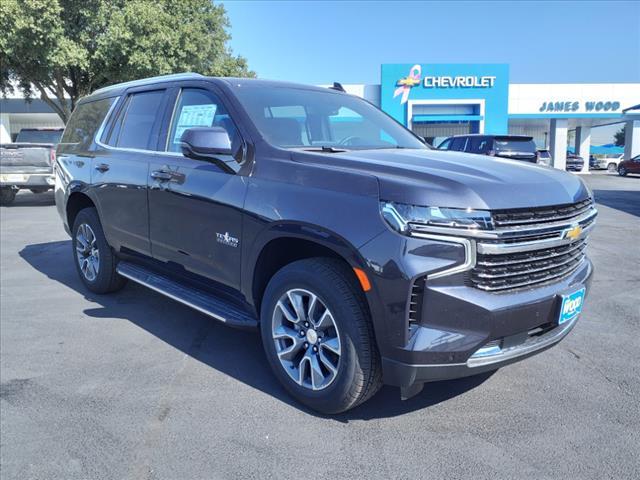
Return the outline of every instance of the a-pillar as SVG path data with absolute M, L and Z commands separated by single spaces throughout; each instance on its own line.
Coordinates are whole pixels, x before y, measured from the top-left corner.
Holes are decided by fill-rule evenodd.
M 558 169 L 565 170 L 566 164 L 567 134 L 568 119 L 550 119 L 550 125 L 549 146 L 551 157 L 552 155 L 553 166 Z
M 575 145 L 575 150 L 576 154 L 584 159 L 584 163 L 582 169 L 579 173 L 589 173 L 589 163 L 591 140 L 591 127 L 586 127 L 582 126 L 576 128 Z
M 625 140 L 624 159 L 628 160 L 640 154 L 640 120 L 628 120 L 625 124 Z

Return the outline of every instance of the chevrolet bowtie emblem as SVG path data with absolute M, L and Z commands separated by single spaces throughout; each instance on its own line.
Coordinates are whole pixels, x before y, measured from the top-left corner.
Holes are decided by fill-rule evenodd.
M 405 86 L 412 87 L 419 84 L 420 80 L 414 77 L 409 76 L 402 79 L 398 80 L 397 85 L 400 86 Z
M 568 238 L 573 240 L 579 238 L 583 230 L 581 226 L 577 225 L 567 230 L 566 229 L 564 238 Z

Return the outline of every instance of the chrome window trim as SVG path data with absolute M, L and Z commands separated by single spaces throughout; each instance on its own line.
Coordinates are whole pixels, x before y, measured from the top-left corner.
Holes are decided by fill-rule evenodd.
M 427 274 L 427 280 L 432 279 L 439 278 L 450 275 L 467 271 L 473 268 L 476 262 L 476 258 L 474 241 L 466 238 L 427 234 L 423 233 L 414 233 L 412 236 L 419 238 L 444 242 L 454 243 L 463 245 L 465 250 L 465 262 L 447 269 L 433 273 Z
M 118 97 L 108 97 L 111 98 L 115 98 L 114 102 L 111 105 L 100 126 L 95 135 L 94 139 L 96 144 L 102 147 L 106 146 L 100 141 L 103 134 L 107 124 L 113 112 L 121 97 L 117 96 Z
M 113 110 L 118 103 L 120 97 L 114 97 L 117 99 L 114 103 L 110 108 L 100 128 L 96 134 L 95 139 L 95 143 L 101 147 L 108 150 L 115 151 L 149 154 L 157 155 L 170 153 L 155 150 L 121 147 L 117 147 L 105 144 L 100 140 L 101 138 L 107 123 L 111 115 Z M 182 154 L 177 154 L 178 156 L 182 156 Z M 177 152 L 171 152 L 172 154 Z

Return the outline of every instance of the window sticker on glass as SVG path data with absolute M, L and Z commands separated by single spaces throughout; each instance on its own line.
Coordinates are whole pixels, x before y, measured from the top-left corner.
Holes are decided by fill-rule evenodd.
M 217 107 L 215 104 L 202 104 L 198 105 L 186 105 L 182 107 L 177 123 L 173 140 L 173 143 L 179 143 L 183 132 L 187 129 L 193 127 L 210 127 L 213 122 Z

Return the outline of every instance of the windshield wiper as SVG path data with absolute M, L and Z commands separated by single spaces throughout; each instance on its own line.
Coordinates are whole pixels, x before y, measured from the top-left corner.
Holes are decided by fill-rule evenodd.
M 331 146 L 318 146 L 320 147 L 312 148 L 306 148 L 303 150 L 308 151 L 314 152 L 331 153 L 340 153 L 348 151 L 345 149 L 337 149 Z

